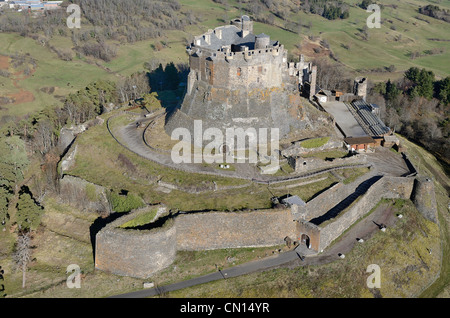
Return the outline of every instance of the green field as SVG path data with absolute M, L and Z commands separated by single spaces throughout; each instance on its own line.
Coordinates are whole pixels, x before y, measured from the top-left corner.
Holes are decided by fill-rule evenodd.
M 16 105 L 4 106 L 5 110 L 0 110 L 0 116 L 6 114 L 22 116 L 40 110 L 49 105 L 58 104 L 62 103 L 56 96 L 64 96 L 68 94 L 84 87 L 90 82 L 101 78 L 106 79 L 115 79 L 114 75 L 110 74 L 96 66 L 87 63 L 82 60 L 75 57 L 72 61 L 65 61 L 58 59 L 57 55 L 47 48 L 40 45 L 33 39 L 14 34 L 6 34 L 2 33 L 0 36 L 0 55 L 8 55 L 17 53 L 24 54 L 29 54 L 35 60 L 37 65 L 36 70 L 31 76 L 23 80 L 19 80 L 17 84 L 23 89 L 34 94 L 34 101 Z M 10 78 L 0 77 L 0 95 L 6 95 L 19 92 L 19 89 L 13 87 Z M 55 87 L 55 92 L 50 95 L 40 90 L 45 87 Z

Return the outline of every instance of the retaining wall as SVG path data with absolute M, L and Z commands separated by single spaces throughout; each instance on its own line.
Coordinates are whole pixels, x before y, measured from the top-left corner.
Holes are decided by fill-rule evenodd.
M 298 214 L 295 214 L 297 218 L 309 221 L 310 220 L 319 217 L 332 208 L 340 202 L 345 198 L 354 193 L 356 189 L 363 181 L 368 179 L 376 175 L 376 171 L 371 171 L 358 178 L 353 182 L 349 184 L 344 184 L 340 182 L 334 185 L 326 191 L 320 194 L 311 200 L 307 202 L 306 206 L 300 207 L 298 209 Z
M 177 245 L 179 250 L 204 250 L 228 248 L 273 246 L 275 245 L 284 244 L 284 238 L 288 236 L 294 239 L 296 231 L 296 224 L 289 209 L 281 209 L 279 210 L 274 210 L 247 212 L 214 212 L 186 214 L 177 216 L 175 223 L 177 230 Z
M 376 206 L 380 199 L 385 198 L 395 198 L 410 199 L 413 188 L 414 180 L 413 178 L 392 177 L 383 177 L 370 187 L 355 203 L 346 210 L 340 213 L 334 220 L 323 227 L 319 225 L 320 229 L 320 242 L 318 251 L 322 250 L 325 248 L 355 222 L 366 215 L 370 210 Z
M 150 276 L 154 273 L 168 266 L 174 261 L 177 249 L 176 242 L 176 228 L 173 223 L 169 220 L 165 226 L 151 230 L 140 230 L 119 228 L 119 226 L 132 219 L 137 216 L 136 213 L 132 213 L 120 218 L 109 224 L 96 235 L 95 258 L 95 267 L 100 270 L 110 272 L 118 275 L 129 276 L 140 278 L 146 278 Z
M 284 244 L 286 235 L 295 240 L 296 224 L 289 209 L 245 212 L 215 212 L 178 214 L 168 221 L 170 225 L 148 230 L 125 229 L 118 227 L 136 216 L 135 212 L 113 221 L 96 234 L 95 267 L 98 269 L 120 275 L 145 278 L 170 265 L 174 261 L 177 250 L 206 250 L 227 248 L 256 247 L 272 246 Z

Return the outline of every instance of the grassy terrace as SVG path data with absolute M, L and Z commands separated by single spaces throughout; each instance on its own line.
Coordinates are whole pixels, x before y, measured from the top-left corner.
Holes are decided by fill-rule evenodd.
M 140 214 L 131 220 L 128 221 L 124 223 L 119 226 L 121 228 L 131 228 L 140 226 L 145 225 L 151 223 L 154 219 L 157 213 L 157 209 L 155 208 L 147 212 Z
M 118 192 L 123 189 L 141 197 L 145 202 L 154 204 L 162 202 L 170 208 L 188 211 L 193 210 L 238 210 L 271 208 L 271 203 L 270 199 L 273 195 L 280 196 L 287 194 L 298 195 L 307 202 L 318 193 L 331 186 L 339 180 L 331 174 L 323 174 L 311 179 L 318 181 L 307 184 L 291 187 L 296 183 L 301 184 L 309 179 L 278 184 L 271 187 L 258 184 L 251 184 L 244 188 L 216 191 L 209 191 L 195 195 L 173 189 L 170 193 L 161 192 L 155 181 L 160 179 L 175 185 L 200 189 L 210 189 L 214 181 L 219 186 L 238 186 L 248 184 L 247 180 L 228 178 L 197 174 L 191 174 L 167 168 L 140 157 L 124 148 L 115 141 L 108 132 L 105 124 L 94 126 L 79 136 L 76 141 L 77 153 L 75 157 L 75 165 L 66 173 L 112 189 Z M 129 115 L 122 115 L 114 118 L 110 123 L 113 130 L 131 121 L 133 117 Z M 354 169 L 345 169 L 348 176 L 352 176 Z M 128 158 L 128 163 L 119 160 L 119 155 Z M 288 185 L 284 189 L 283 185 Z
M 324 145 L 329 141 L 329 137 L 320 137 L 322 138 L 318 138 L 310 139 L 306 140 L 300 143 L 300 146 L 306 148 L 316 148 L 320 147 Z

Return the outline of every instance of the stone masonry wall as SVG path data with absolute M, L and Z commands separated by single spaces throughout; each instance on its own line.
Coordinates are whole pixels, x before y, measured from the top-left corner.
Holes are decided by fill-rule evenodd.
M 296 237 L 296 224 L 289 209 L 247 212 L 215 212 L 178 214 L 168 221 L 171 225 L 149 230 L 126 229 L 118 227 L 136 216 L 135 212 L 121 217 L 108 225 L 96 234 L 95 265 L 96 269 L 120 275 L 145 278 L 170 265 L 174 261 L 177 250 L 206 250 L 226 248 L 255 247 L 271 246 L 284 244 L 284 237 L 289 236 L 293 241 Z
M 294 240 L 296 233 L 296 224 L 289 209 L 282 209 L 280 210 L 246 212 L 215 212 L 184 214 L 178 216 L 175 222 L 177 230 L 177 248 L 180 250 L 205 250 L 227 248 L 252 247 L 261 246 L 270 246 L 283 244 L 286 236 Z
M 141 278 L 146 278 L 150 276 L 154 273 L 168 266 L 174 261 L 177 249 L 176 244 L 176 228 L 174 224 L 151 230 L 141 230 L 119 228 L 119 226 L 137 216 L 133 213 L 120 218 L 109 224 L 96 235 L 95 258 L 95 267 L 97 269 L 119 275 Z
M 414 178 L 390 177 L 385 176 L 372 185 L 362 197 L 352 206 L 348 210 L 337 216 L 336 220 L 324 226 L 320 231 L 320 238 L 319 251 L 322 250 L 338 237 L 357 220 L 366 214 L 383 198 L 398 198 L 409 199 L 413 190 Z
M 60 187 L 61 199 L 66 203 L 68 203 L 77 207 L 84 211 L 94 212 L 96 211 L 103 212 L 108 204 L 107 201 L 104 187 L 92 183 L 80 178 L 68 175 L 64 175 L 62 179 L 60 179 Z M 92 193 L 87 193 L 92 189 Z
M 353 156 L 344 158 L 337 158 L 333 160 L 325 160 L 317 158 L 312 157 L 312 158 L 293 157 L 289 157 L 288 160 L 291 167 L 297 172 L 309 171 L 344 165 L 360 164 L 367 163 L 367 156 L 363 154 L 358 154 Z
M 367 180 L 377 174 L 375 171 L 370 171 L 370 172 L 358 178 L 353 182 L 346 185 L 342 183 L 338 183 L 333 186 L 326 191 L 320 194 L 311 200 L 307 202 L 306 206 L 300 207 L 298 209 L 298 214 L 295 215 L 300 219 L 303 219 L 308 221 L 315 218 L 319 217 L 332 208 L 345 198 L 354 193 L 357 187 L 365 180 Z
M 420 176 L 415 179 L 413 193 L 412 198 L 411 198 L 420 213 L 424 214 L 424 217 L 433 222 L 436 223 L 438 222 L 437 213 L 437 204 L 436 200 L 434 184 L 432 180 L 428 177 Z

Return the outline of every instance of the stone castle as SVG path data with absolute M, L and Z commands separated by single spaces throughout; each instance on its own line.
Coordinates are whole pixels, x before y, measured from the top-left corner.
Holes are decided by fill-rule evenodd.
M 288 134 L 291 129 L 305 129 L 307 113 L 300 105 L 299 87 L 307 82 L 313 81 L 316 68 L 302 59 L 297 63 L 289 63 L 286 50 L 283 45 L 264 34 L 254 35 L 253 30 L 253 23 L 247 15 L 231 21 L 230 25 L 221 26 L 195 37 L 193 42 L 187 47 L 190 69 L 188 77 L 186 94 L 181 107 L 168 118 L 166 124 L 166 132 L 170 135 L 175 128 L 182 127 L 188 128 L 192 132 L 194 120 L 202 120 L 204 129 L 211 127 L 222 129 L 231 128 L 280 128 L 280 137 Z
M 95 269 L 121 275 L 146 278 L 171 265 L 175 260 L 178 251 L 196 251 L 231 248 L 276 246 L 293 242 L 301 253 L 312 255 L 319 254 L 356 222 L 366 216 L 382 198 L 411 200 L 422 215 L 431 222 L 437 222 L 437 205 L 434 192 L 434 183 L 428 178 L 417 175 L 417 170 L 410 164 L 407 174 L 379 172 L 373 163 L 364 156 L 356 155 L 350 158 L 320 161 L 297 156 L 300 144 L 279 152 L 297 172 L 344 167 L 351 168 L 354 163 L 370 167 L 370 171 L 350 183 L 338 182 L 305 203 L 274 207 L 270 209 L 235 212 L 208 211 L 202 212 L 169 212 L 164 205 L 152 206 L 130 213 L 108 224 L 95 235 Z M 215 28 L 196 38 L 187 49 L 190 65 L 186 93 L 182 105 L 166 119 L 165 130 L 169 134 L 178 127 L 188 128 L 193 136 L 194 120 L 202 120 L 203 128 L 243 128 L 279 128 L 281 137 L 291 131 L 309 127 L 308 111 L 300 102 L 300 91 L 307 92 L 310 99 L 316 98 L 316 67 L 301 58 L 299 63 L 289 63 L 283 45 L 264 34 L 253 35 L 253 23 L 246 15 L 231 21 L 231 25 Z M 353 93 L 348 95 L 323 95 L 329 100 L 365 99 L 367 88 L 367 78 L 357 77 L 354 83 Z M 154 220 L 142 226 L 127 227 L 123 225 L 148 211 L 156 208 L 158 212 Z M 329 149 L 338 149 L 344 147 L 342 141 L 332 140 Z M 70 182 L 71 178 L 63 178 L 60 183 L 86 188 L 78 183 Z M 347 116 L 354 116 L 348 111 Z

